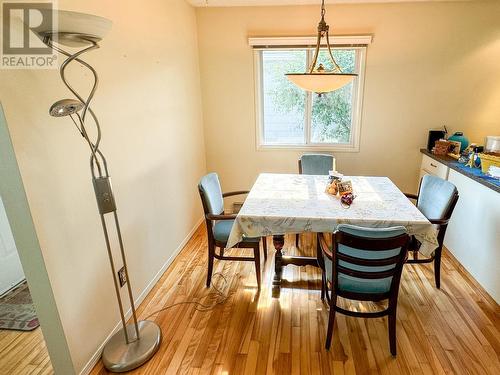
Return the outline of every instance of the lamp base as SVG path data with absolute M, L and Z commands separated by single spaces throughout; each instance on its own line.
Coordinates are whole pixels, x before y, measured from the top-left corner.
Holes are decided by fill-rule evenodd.
M 155 354 L 159 347 L 161 342 L 162 336 L 160 328 L 157 324 L 151 321 L 146 320 L 144 321 L 139 321 L 138 324 L 140 339 L 136 341 L 126 344 L 123 328 L 111 337 L 111 338 L 105 345 L 102 355 L 102 360 L 105 367 L 112 372 L 124 372 L 132 370 L 140 366 L 146 362 Z M 130 338 L 135 338 L 135 326 L 132 324 L 126 327 Z

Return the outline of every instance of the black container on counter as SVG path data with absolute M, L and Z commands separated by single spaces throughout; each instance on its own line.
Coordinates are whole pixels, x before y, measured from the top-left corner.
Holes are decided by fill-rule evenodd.
M 437 140 L 439 140 L 445 138 L 446 132 L 443 130 L 430 130 L 429 133 L 428 137 L 427 150 L 431 152 Z

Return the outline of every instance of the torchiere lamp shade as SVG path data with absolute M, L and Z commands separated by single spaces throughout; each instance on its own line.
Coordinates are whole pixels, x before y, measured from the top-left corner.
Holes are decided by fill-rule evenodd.
M 109 32 L 113 22 L 103 17 L 77 12 L 60 10 L 56 11 L 51 9 L 39 9 L 43 16 L 48 19 L 52 18 L 54 21 L 51 28 L 45 29 L 37 29 L 36 34 L 43 40 L 47 37 L 60 44 L 71 47 L 78 47 L 90 44 L 93 42 L 98 42 L 103 39 L 105 35 Z

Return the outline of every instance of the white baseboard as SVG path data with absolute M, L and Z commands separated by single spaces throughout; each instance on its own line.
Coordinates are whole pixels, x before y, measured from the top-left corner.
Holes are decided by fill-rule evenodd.
M 135 305 L 139 306 L 161 277 L 193 235 L 201 224 L 204 218 L 202 216 L 197 222 L 171 256 L 165 263 L 149 283 L 135 300 Z M 81 371 L 79 375 L 88 375 L 98 362 L 105 344 L 122 326 L 121 321 L 119 321 L 94 354 Z M 128 320 L 131 316 L 131 308 L 125 314 Z

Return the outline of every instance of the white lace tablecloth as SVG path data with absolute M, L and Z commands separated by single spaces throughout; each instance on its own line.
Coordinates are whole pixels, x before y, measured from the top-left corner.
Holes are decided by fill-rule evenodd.
M 420 251 L 424 256 L 430 256 L 437 247 L 437 233 L 433 226 L 388 177 L 345 176 L 344 180 L 351 180 L 356 198 L 350 208 L 341 207 L 340 199 L 324 192 L 328 177 L 320 176 L 285 174 L 260 174 L 238 214 L 231 231 L 227 246 L 232 247 L 242 240 L 243 236 L 256 237 L 306 232 L 333 232 L 339 224 L 345 223 L 368 227 L 389 227 L 399 225 L 405 226 L 409 234 L 414 235 L 422 244 Z

